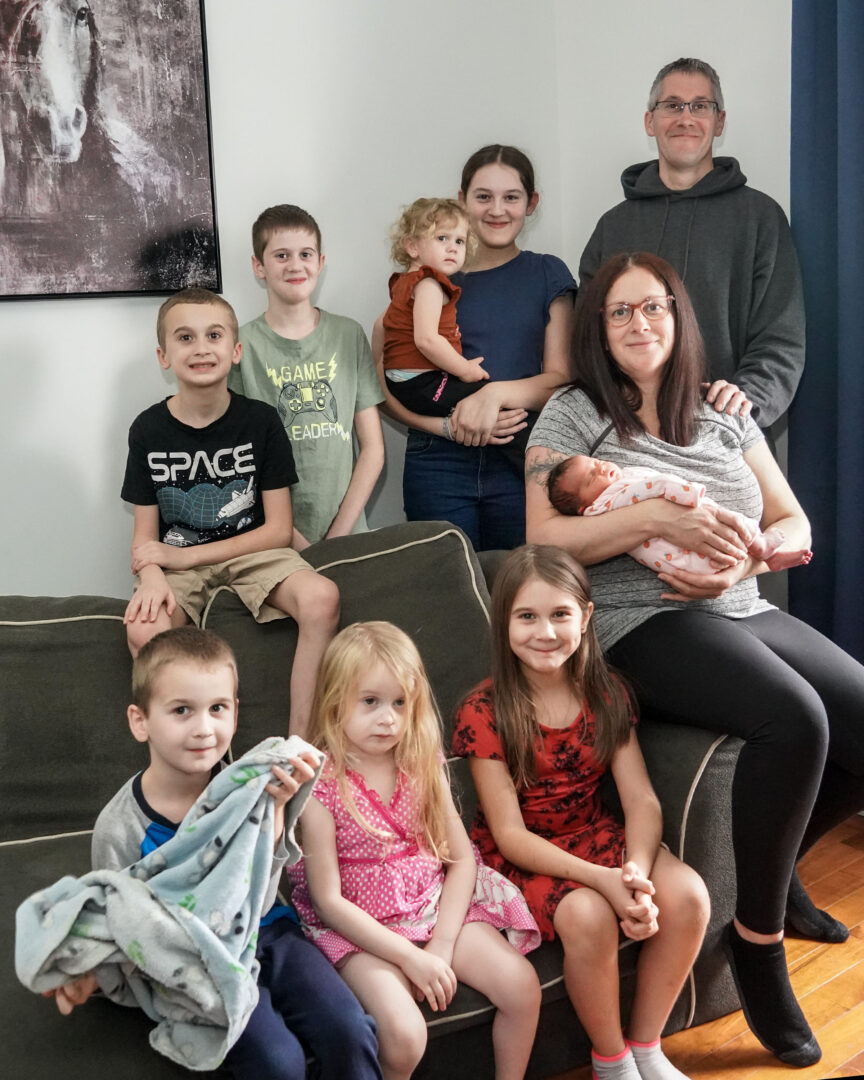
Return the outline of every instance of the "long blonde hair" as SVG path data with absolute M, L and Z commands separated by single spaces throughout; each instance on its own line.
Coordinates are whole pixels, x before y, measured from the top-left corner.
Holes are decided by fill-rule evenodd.
M 532 578 L 540 579 L 570 595 L 584 614 L 590 602 L 590 586 L 584 568 L 561 548 L 549 545 L 526 545 L 511 552 L 496 575 L 492 595 L 493 702 L 497 732 L 504 748 L 506 762 L 517 790 L 523 790 L 535 780 L 536 745 L 540 732 L 530 685 L 511 647 L 509 631 L 511 613 L 519 590 Z M 607 667 L 593 627 L 593 622 L 589 620 L 577 650 L 565 663 L 572 689 L 592 711 L 595 721 L 594 758 L 602 765 L 609 763 L 617 747 L 628 740 L 633 707 L 622 679 Z
M 442 741 L 440 720 L 422 660 L 414 642 L 399 628 L 386 621 L 357 622 L 342 630 L 331 642 L 322 660 L 312 710 L 309 741 L 328 753 L 341 798 L 352 817 L 366 830 L 378 836 L 378 831 L 362 817 L 346 779 L 346 769 L 351 767 L 351 756 L 344 733 L 344 722 L 354 706 L 363 674 L 378 662 L 386 667 L 405 692 L 404 732 L 395 748 L 395 765 L 410 782 L 416 810 L 414 833 L 418 845 L 427 849 L 443 862 L 447 859 L 446 830 L 448 802 L 442 763 Z

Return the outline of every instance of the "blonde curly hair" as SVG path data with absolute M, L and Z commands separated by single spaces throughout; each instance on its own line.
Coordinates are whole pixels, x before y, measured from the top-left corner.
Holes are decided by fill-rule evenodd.
M 437 228 L 456 222 L 464 222 L 467 230 L 466 251 L 466 261 L 472 257 L 476 248 L 476 238 L 470 229 L 470 221 L 464 207 L 455 199 L 435 198 L 420 198 L 404 208 L 399 219 L 392 228 L 390 233 L 391 245 L 391 260 L 405 270 L 409 268 L 412 260 L 404 246 L 406 240 L 431 236 Z

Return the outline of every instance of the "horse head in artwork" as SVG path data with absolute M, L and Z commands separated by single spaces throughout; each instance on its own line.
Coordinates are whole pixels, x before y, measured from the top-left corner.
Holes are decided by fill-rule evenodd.
M 36 152 L 44 161 L 61 163 L 76 162 L 82 153 L 82 141 L 90 115 L 96 106 L 102 62 L 101 47 L 94 14 L 87 0 L 33 0 L 25 5 L 9 38 L 7 59 L 10 80 L 26 114 L 25 129 Z

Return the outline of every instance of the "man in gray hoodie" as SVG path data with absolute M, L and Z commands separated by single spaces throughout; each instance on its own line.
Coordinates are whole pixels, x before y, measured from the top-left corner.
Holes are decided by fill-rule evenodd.
M 783 211 L 770 197 L 749 187 L 735 158 L 712 156 L 713 139 L 721 134 L 726 119 L 717 72 L 702 60 L 680 59 L 662 68 L 653 82 L 644 119 L 646 132 L 657 140 L 659 160 L 630 166 L 621 176 L 625 200 L 602 216 L 582 255 L 579 272 L 581 289 L 608 257 L 623 251 L 649 251 L 666 259 L 676 268 L 690 294 L 705 342 L 709 378 L 735 384 L 753 404 L 752 414 L 762 429 L 768 427 L 785 412 L 794 396 L 804 365 L 805 323 L 801 277 L 788 223 Z M 719 387 L 715 406 L 737 405 L 732 388 Z

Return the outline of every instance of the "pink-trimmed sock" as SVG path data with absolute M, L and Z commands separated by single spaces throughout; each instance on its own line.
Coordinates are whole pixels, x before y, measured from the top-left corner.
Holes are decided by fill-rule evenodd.
M 627 1045 L 620 1054 L 609 1057 L 597 1055 L 592 1048 L 591 1057 L 593 1080 L 641 1080 L 632 1052 Z
M 641 1043 L 628 1039 L 628 1045 L 632 1051 L 633 1055 L 641 1080 L 688 1080 L 688 1078 L 667 1059 L 662 1050 L 660 1037 L 651 1043 Z

